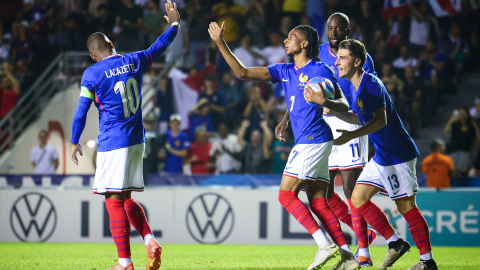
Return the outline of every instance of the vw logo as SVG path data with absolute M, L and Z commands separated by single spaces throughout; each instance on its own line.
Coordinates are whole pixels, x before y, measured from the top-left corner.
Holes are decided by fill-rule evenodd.
M 199 243 L 220 243 L 227 239 L 233 230 L 234 222 L 234 214 L 231 206 L 227 200 L 219 194 L 213 193 L 204 193 L 195 198 L 190 204 L 187 211 L 186 220 L 187 228 L 191 236 Z
M 18 239 L 24 242 L 43 242 L 49 239 L 53 233 L 55 229 L 57 221 L 57 215 L 53 203 L 47 197 L 40 193 L 34 192 L 27 193 L 18 198 L 14 203 L 10 215 L 10 223 L 12 230 Z

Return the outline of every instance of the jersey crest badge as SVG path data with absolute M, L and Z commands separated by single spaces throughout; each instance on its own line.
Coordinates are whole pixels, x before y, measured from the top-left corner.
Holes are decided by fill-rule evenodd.
M 308 75 L 303 75 L 303 73 L 301 73 L 299 77 L 300 84 L 298 85 L 303 86 L 305 86 L 305 84 L 308 80 Z
M 357 103 L 359 107 L 361 112 L 363 112 L 363 101 L 359 98 L 357 98 Z

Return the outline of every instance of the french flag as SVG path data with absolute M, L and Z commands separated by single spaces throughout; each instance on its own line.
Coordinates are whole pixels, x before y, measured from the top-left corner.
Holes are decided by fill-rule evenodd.
M 197 102 L 199 94 L 202 92 L 202 88 L 204 84 L 204 79 L 206 74 L 216 74 L 215 66 L 209 64 L 206 68 L 200 71 L 195 74 L 187 74 L 176 68 L 172 68 L 169 72 L 168 76 L 172 81 L 173 90 L 174 98 L 174 107 L 176 112 L 181 115 L 182 119 L 181 124 L 181 130 L 188 129 L 189 123 L 188 118 L 189 110 L 195 106 Z
M 433 12 L 436 17 L 453 16 L 457 15 L 457 13 L 461 11 L 461 1 L 453 0 L 428 0 L 428 2 Z
M 405 17 L 408 14 L 409 10 L 409 5 L 411 2 L 411 0 L 385 0 L 384 3 L 384 7 L 381 11 L 381 16 L 385 19 L 395 16 Z

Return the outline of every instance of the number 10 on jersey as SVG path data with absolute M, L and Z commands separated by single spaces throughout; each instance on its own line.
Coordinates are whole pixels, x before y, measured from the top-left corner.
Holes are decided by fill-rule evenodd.
M 129 78 L 126 83 L 122 81 L 116 82 L 114 89 L 115 93 L 120 92 L 122 100 L 125 119 L 130 117 L 130 111 L 134 115 L 138 110 L 140 106 L 139 92 L 138 88 L 138 84 L 135 78 Z M 133 87 L 133 93 L 131 92 Z

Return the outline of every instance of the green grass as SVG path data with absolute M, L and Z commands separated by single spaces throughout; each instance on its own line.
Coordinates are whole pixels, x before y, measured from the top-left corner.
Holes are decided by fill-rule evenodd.
M 307 269 L 312 261 L 317 250 L 315 246 L 274 246 L 240 245 L 193 245 L 163 244 L 162 269 L 282 269 Z M 0 269 L 108 269 L 115 264 L 117 260 L 114 244 L 75 244 L 53 243 L 0 243 Z M 434 247 L 434 253 L 439 269 L 462 269 L 475 270 L 480 269 L 480 248 L 466 248 Z M 419 261 L 418 249 L 412 247 L 412 251 L 403 257 L 390 269 L 406 269 Z M 140 244 L 133 244 L 132 249 L 132 258 L 136 269 L 145 269 L 145 247 Z M 371 251 L 373 256 L 374 268 L 368 269 L 376 269 L 385 256 L 386 247 L 372 247 Z M 328 263 L 325 269 L 330 269 L 337 260 L 337 258 Z

